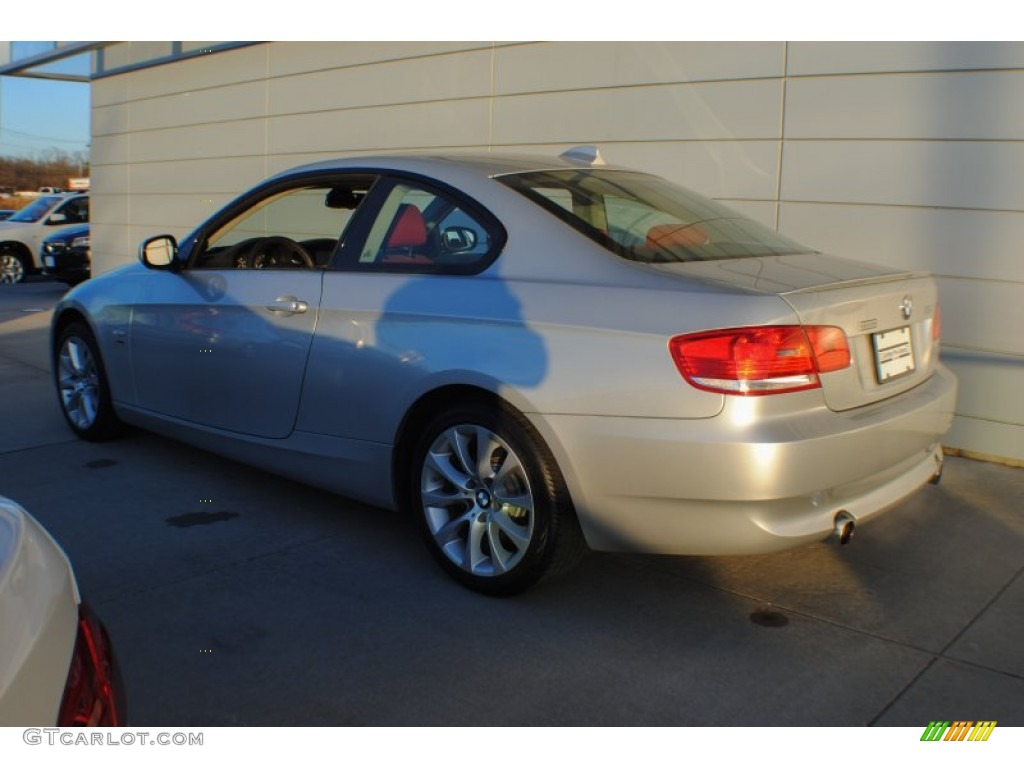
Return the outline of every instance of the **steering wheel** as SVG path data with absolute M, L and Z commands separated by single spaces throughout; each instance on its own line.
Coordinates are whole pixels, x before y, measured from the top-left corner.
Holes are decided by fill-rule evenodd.
M 245 255 L 245 268 L 253 269 L 303 267 L 313 269 L 315 265 L 313 258 L 299 243 L 286 237 L 280 236 L 271 236 L 255 239 Z

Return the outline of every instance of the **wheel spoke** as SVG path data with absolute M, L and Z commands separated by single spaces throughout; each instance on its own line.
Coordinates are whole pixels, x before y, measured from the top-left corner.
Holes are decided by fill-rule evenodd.
M 454 486 L 461 489 L 467 489 L 469 485 L 470 477 L 457 469 L 452 463 L 449 454 L 439 454 L 432 451 L 427 454 L 427 466 L 437 473 Z
M 472 519 L 469 524 L 465 545 L 465 559 L 463 565 L 468 570 L 475 573 L 485 569 L 480 568 L 488 559 L 487 555 L 483 552 L 482 543 L 486 530 L 486 525 L 477 519 Z
M 85 371 L 87 354 L 83 349 L 80 343 L 76 340 L 68 341 L 68 348 L 69 360 L 72 372 L 78 376 L 83 375 Z
M 470 520 L 471 512 L 467 511 L 466 513 L 450 519 L 442 525 L 433 534 L 435 538 L 442 547 L 447 544 L 460 538 L 460 529 Z
M 475 467 L 475 463 L 471 457 L 469 447 L 469 437 L 464 434 L 459 428 L 454 428 L 448 431 L 448 441 L 452 448 L 454 454 L 458 460 L 461 469 L 465 472 L 468 477 L 474 477 Z M 475 477 L 480 477 L 477 473 Z
M 487 522 L 486 530 L 490 553 L 490 558 L 492 567 L 495 573 L 502 573 L 507 571 L 515 558 L 516 553 L 507 549 L 501 540 L 500 533 L 500 528 L 494 523 L 493 518 Z
M 80 393 L 83 417 L 86 424 L 92 424 L 95 420 L 97 411 L 94 393 L 90 390 L 84 390 Z
M 528 525 L 521 525 L 515 522 L 507 516 L 501 513 L 495 513 L 490 518 L 491 527 L 496 537 L 499 530 L 514 544 L 518 551 L 523 551 L 528 547 L 530 540 L 530 533 Z
M 446 508 L 458 503 L 465 503 L 465 499 L 462 493 L 456 492 L 448 492 L 440 488 L 421 491 L 421 495 L 424 507 L 439 507 Z
M 488 478 L 493 476 L 494 472 L 491 463 L 491 458 L 494 453 L 501 445 L 490 431 L 482 427 L 476 427 L 476 453 L 477 453 L 475 465 L 478 478 Z
M 508 483 L 510 476 L 514 475 L 525 476 L 523 468 L 518 458 L 515 454 L 509 453 L 505 457 L 501 465 L 498 470 L 494 475 L 494 482 L 495 486 L 502 485 Z
M 81 428 L 87 428 L 90 422 L 87 417 L 84 396 L 81 391 L 75 391 L 74 396 L 72 412 L 72 416 L 76 424 Z

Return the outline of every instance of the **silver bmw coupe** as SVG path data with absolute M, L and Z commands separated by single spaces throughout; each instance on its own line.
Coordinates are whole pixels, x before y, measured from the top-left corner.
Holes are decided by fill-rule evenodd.
M 654 176 L 605 164 L 597 152 L 580 147 L 556 158 L 503 155 L 358 157 L 308 165 L 276 175 L 232 202 L 180 242 L 164 234 L 141 245 L 140 260 L 72 289 L 54 311 L 51 342 L 58 399 L 72 431 L 88 440 L 108 439 L 122 423 L 136 425 L 375 505 L 411 511 L 439 563 L 463 584 L 482 592 L 508 595 L 572 566 L 587 549 L 677 554 L 766 553 L 831 538 L 845 542 L 861 522 L 896 505 L 942 472 L 941 437 L 952 423 L 957 381 L 939 361 L 939 309 L 935 283 L 924 274 L 821 255 L 713 201 Z

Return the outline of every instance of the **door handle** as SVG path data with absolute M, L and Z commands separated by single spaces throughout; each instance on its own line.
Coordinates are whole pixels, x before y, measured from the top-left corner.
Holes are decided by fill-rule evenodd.
M 300 300 L 293 296 L 280 296 L 271 303 L 265 306 L 266 309 L 272 312 L 290 315 L 304 313 L 308 310 L 308 303 Z

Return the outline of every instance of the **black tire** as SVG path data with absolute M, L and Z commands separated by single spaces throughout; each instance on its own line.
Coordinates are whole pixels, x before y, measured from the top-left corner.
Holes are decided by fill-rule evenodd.
M 76 321 L 69 324 L 61 331 L 54 348 L 52 364 L 59 403 L 63 414 L 72 431 L 80 438 L 96 442 L 112 438 L 121 431 L 122 425 L 114 411 L 107 378 L 96 340 L 91 330 L 82 322 Z
M 511 409 L 481 404 L 467 404 L 442 412 L 425 426 L 413 450 L 409 470 L 410 500 L 428 547 L 445 571 L 468 588 L 489 595 L 509 595 L 523 592 L 543 578 L 568 572 L 586 553 L 586 546 L 561 475 L 549 450 L 526 419 Z
M 28 274 L 32 265 L 26 262 L 24 255 L 12 248 L 4 248 L 0 250 L 0 284 L 14 284 L 22 282 Z

